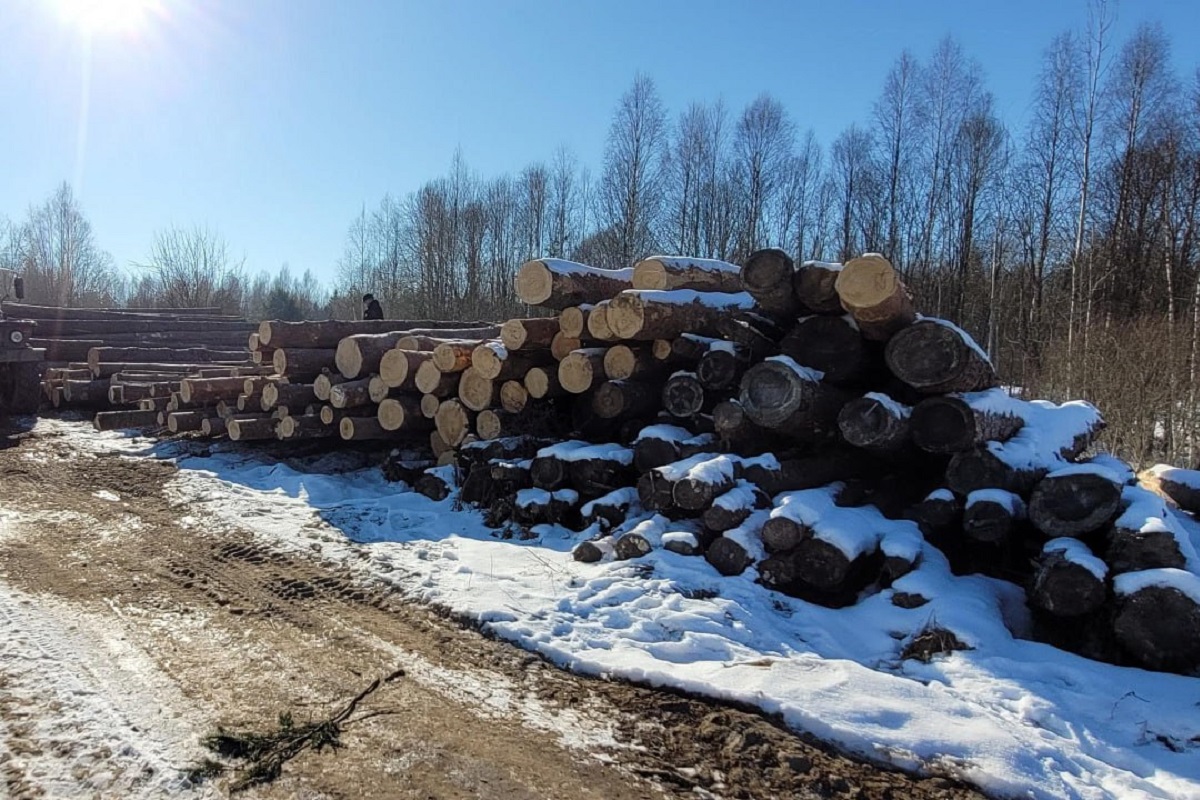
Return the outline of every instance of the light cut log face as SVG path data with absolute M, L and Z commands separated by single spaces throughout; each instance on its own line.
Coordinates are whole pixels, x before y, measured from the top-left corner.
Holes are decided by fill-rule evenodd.
M 897 289 L 896 274 L 891 264 L 883 256 L 867 255 L 848 261 L 838 277 L 836 283 L 837 292 L 845 304 L 858 308 L 867 308 L 877 305 L 893 295 Z
M 660 290 L 668 288 L 667 273 L 662 263 L 658 260 L 648 259 L 640 262 L 634 267 L 633 284 L 634 288 L 639 289 Z
M 516 279 L 516 293 L 524 302 L 534 305 L 544 302 L 550 298 L 553 290 L 553 283 L 552 274 L 541 261 L 535 260 L 523 265 L 518 272 Z
M 545 397 L 549 390 L 549 375 L 543 368 L 532 368 L 526 375 L 524 381 L 525 386 L 530 396 L 536 399 L 540 399 Z

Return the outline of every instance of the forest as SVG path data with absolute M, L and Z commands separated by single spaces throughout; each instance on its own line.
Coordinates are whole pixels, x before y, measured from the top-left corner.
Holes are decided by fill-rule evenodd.
M 657 251 L 741 261 L 757 248 L 781 247 L 798 260 L 840 261 L 865 252 L 881 252 L 901 271 L 922 312 L 956 320 L 984 345 L 1007 384 L 1028 397 L 1090 399 L 1108 419 L 1105 446 L 1133 462 L 1196 465 L 1200 454 L 1200 275 L 1196 239 L 1200 210 L 1200 70 L 1184 75 L 1174 66 L 1170 38 L 1159 25 L 1147 25 L 1116 41 L 1112 8 L 1097 1 L 1079 30 L 1062 33 L 1046 45 L 1021 129 L 1005 124 L 979 64 L 951 37 L 925 53 L 901 52 L 888 69 L 868 117 L 853 122 L 831 142 L 821 142 L 800 121 L 813 110 L 789 109 L 766 93 L 737 110 L 712 97 L 670 112 L 650 76 L 638 75 L 615 104 L 602 159 L 595 174 L 567 145 L 510 175 L 480 176 L 459 153 L 444 174 L 413 190 L 352 212 L 332 286 L 285 269 L 252 274 L 219 233 L 202 227 L 158 230 L 143 261 L 122 267 L 100 248 L 70 185 L 63 184 L 22 219 L 0 220 L 0 266 L 24 272 L 29 301 L 72 305 L 218 306 L 256 318 L 355 317 L 362 291 L 374 291 L 392 317 L 502 319 L 528 313 L 514 296 L 512 277 L 523 261 L 536 256 L 558 256 L 600 267 L 625 267 Z

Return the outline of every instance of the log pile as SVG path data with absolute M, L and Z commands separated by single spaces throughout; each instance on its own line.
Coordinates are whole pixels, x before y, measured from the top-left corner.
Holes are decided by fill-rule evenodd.
M 1095 658 L 1183 672 L 1200 666 L 1200 580 L 1187 535 L 1170 527 L 1161 496 L 1134 484 L 1130 469 L 1109 457 L 1084 458 L 1104 422 L 1090 404 L 1018 400 L 1002 390 L 988 357 L 968 334 L 948 321 L 919 317 L 901 279 L 884 257 L 872 253 L 842 265 L 812 262 L 797 266 L 780 250 L 754 253 L 742 267 L 699 259 L 655 257 L 618 272 L 548 259 L 528 263 L 518 273 L 517 293 L 525 302 L 555 311 L 556 316 L 506 322 L 499 337 L 411 352 L 402 358 L 423 393 L 420 409 L 435 420 L 434 450 L 442 465 L 413 480 L 416 489 L 438 500 L 457 490 L 461 501 L 481 507 L 490 524 L 528 536 L 549 523 L 585 533 L 574 554 L 581 560 L 638 558 L 659 549 L 706 558 L 723 575 L 749 574 L 769 588 L 833 607 L 856 603 L 864 591 L 886 589 L 918 566 L 926 544 L 939 548 L 957 573 L 982 573 L 1024 585 L 1040 639 Z M 915 592 L 897 590 L 898 603 L 925 602 Z M 1183 497 L 1180 481 L 1158 480 Z

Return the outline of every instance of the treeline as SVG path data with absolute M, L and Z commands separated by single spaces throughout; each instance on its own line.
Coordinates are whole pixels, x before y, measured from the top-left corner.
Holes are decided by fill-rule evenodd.
M 216 307 L 254 319 L 315 319 L 331 317 L 333 310 L 327 294 L 310 272 L 295 277 L 286 265 L 276 272 L 249 274 L 242 259 L 235 259 L 228 244 L 219 234 L 204 228 L 170 228 L 157 232 L 145 260 L 120 270 L 110 255 L 96 245 L 91 226 L 80 208 L 69 185 L 63 183 L 42 204 L 31 207 L 25 220 L 17 224 L 0 218 L 0 268 L 18 271 L 24 278 L 27 302 L 61 306 Z
M 779 246 L 800 259 L 841 260 L 866 251 L 883 252 L 902 270 L 923 311 L 959 320 L 986 346 L 1007 382 L 1036 397 L 1090 399 L 1101 405 L 1110 421 L 1108 446 L 1135 461 L 1163 459 L 1196 464 L 1200 427 L 1196 379 L 1200 344 L 1200 285 L 1195 242 L 1200 198 L 1200 73 L 1184 78 L 1173 69 L 1168 38 L 1160 26 L 1144 25 L 1125 41 L 1114 41 L 1110 7 L 1095 3 L 1084 30 L 1058 36 L 1046 47 L 1023 131 L 1004 124 L 979 64 L 950 38 L 928 54 L 900 53 L 885 77 L 871 112 L 824 147 L 776 99 L 764 94 L 736 113 L 719 101 L 693 103 L 672 118 L 649 77 L 639 76 L 616 105 L 600 175 L 592 176 L 564 150 L 513 175 L 482 179 L 456 157 L 449 173 L 401 199 L 390 197 L 354 218 L 339 266 L 338 289 L 372 286 L 401 314 L 500 317 L 521 312 L 510 282 L 515 268 L 534 253 L 564 257 L 603 267 L 623 267 L 652 252 L 686 253 L 738 262 L 758 247 Z

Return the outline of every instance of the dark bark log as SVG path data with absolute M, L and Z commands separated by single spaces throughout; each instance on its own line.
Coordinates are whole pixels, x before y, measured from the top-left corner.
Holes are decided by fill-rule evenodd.
M 744 288 L 754 299 L 759 306 L 768 312 L 780 316 L 794 316 L 797 311 L 797 303 L 793 288 L 795 265 L 791 258 L 782 250 L 771 248 L 756 251 L 748 257 L 741 270 L 741 281 Z
M 575 527 L 578 520 L 578 495 L 572 491 L 545 492 L 533 489 L 518 494 L 512 517 L 517 521 L 526 525 L 553 524 Z M 536 493 L 531 500 L 526 492 Z
M 593 410 L 602 418 L 610 420 L 644 416 L 650 414 L 657 406 L 661 389 L 657 384 L 647 383 L 631 380 L 610 380 L 599 386 L 592 398 Z
M 782 492 L 816 488 L 836 481 L 876 474 L 882 468 L 879 461 L 860 451 L 848 449 L 835 449 L 813 455 L 779 461 L 777 466 L 757 461 L 742 465 L 739 476 L 758 486 L 773 497 Z
M 1068 474 L 1054 473 L 1044 478 L 1035 486 L 1029 501 L 1029 517 L 1034 526 L 1049 538 L 1084 536 L 1107 526 L 1117 513 L 1121 504 L 1121 487 L 1107 477 L 1087 472 L 1072 472 Z
M 105 407 L 109 405 L 108 391 L 110 384 L 108 380 L 65 380 L 63 384 L 63 399 L 67 404 L 80 406 Z
M 718 332 L 723 339 L 736 344 L 747 351 L 751 361 L 758 361 L 779 354 L 778 340 L 773 338 L 758 325 L 737 315 L 728 315 L 718 320 L 716 327 Z
M 673 504 L 678 507 L 687 511 L 698 512 L 710 507 L 716 498 L 732 489 L 736 482 L 732 460 L 727 456 L 715 456 L 711 461 L 702 463 L 673 483 L 672 494 Z M 719 463 L 728 463 L 730 468 L 726 471 L 712 468 Z
M 841 300 L 836 290 L 836 282 L 842 268 L 841 264 L 816 261 L 803 262 L 795 272 L 793 284 L 794 293 L 801 307 L 814 314 L 841 315 L 843 311 Z
M 963 504 L 960 498 L 947 490 L 937 490 L 905 511 L 904 518 L 916 522 L 926 537 L 933 538 L 941 537 L 961 527 Z
M 1075 617 L 1099 611 L 1107 599 L 1107 588 L 1103 579 L 1084 566 L 1068 558 L 1061 549 L 1044 550 L 1036 562 L 1029 586 L 1029 602 L 1031 607 L 1042 610 L 1057 617 Z
M 630 532 L 620 536 L 614 540 L 614 555 L 617 560 L 628 560 L 643 557 L 651 552 L 652 547 L 648 540 L 640 534 Z
M 93 425 L 96 430 L 103 431 L 126 429 L 158 427 L 158 411 L 141 411 L 123 410 L 119 411 L 99 412 L 93 419 Z
M 595 563 L 601 561 L 607 555 L 614 553 L 613 542 L 610 536 L 580 543 L 573 551 L 574 560 L 584 563 Z
M 741 480 L 738 485 L 715 499 L 702 515 L 702 523 L 706 529 L 720 533 L 737 527 L 746 521 L 755 510 L 771 508 L 771 498 L 759 488 Z M 766 536 L 764 524 L 763 539 Z
M 279 421 L 269 416 L 248 416 L 244 417 L 234 417 L 226 421 L 227 433 L 230 439 L 234 441 L 245 441 L 275 439 L 277 438 L 276 428 Z
M 674 508 L 673 493 L 673 484 L 662 476 L 657 470 L 651 470 L 640 477 L 637 483 L 639 501 L 642 507 L 648 511 L 668 511 Z
M 318 415 L 305 414 L 286 417 L 279 421 L 276 432 L 279 439 L 284 440 L 294 440 L 332 437 L 338 433 L 337 429 L 324 423 Z
M 1003 495 L 998 494 L 993 497 L 985 496 L 981 499 L 978 495 L 969 497 L 963 515 L 963 533 L 967 538 L 979 543 L 996 545 L 1008 542 L 1020 517 L 1019 509 L 1023 506 L 1019 497 L 1007 493 Z
M 423 475 L 419 478 L 414 486 L 415 491 L 436 502 L 444 500 L 454 489 L 445 476 L 445 468 L 437 467 L 425 471 Z
M 632 268 L 617 270 L 605 270 L 556 259 L 541 259 L 527 262 L 518 271 L 515 283 L 515 292 L 523 303 L 555 309 L 561 309 L 582 304 L 594 304 L 614 296 L 619 292 L 632 286 Z
M 907 384 L 926 394 L 940 394 L 954 392 L 972 392 L 998 386 L 998 376 L 987 357 L 970 336 L 960 329 L 940 320 L 926 319 L 912 324 L 892 337 L 885 348 L 885 358 L 890 371 Z
M 102 363 L 165 363 L 204 364 L 216 362 L 243 362 L 248 357 L 245 350 L 225 350 L 206 348 L 128 347 L 115 347 L 103 346 L 90 348 L 86 356 L 89 368 L 93 368 Z
M 820 381 L 812 372 L 787 360 L 772 359 L 753 366 L 743 377 L 739 399 L 752 421 L 761 426 L 798 440 L 813 441 L 826 437 L 836 430 L 838 413 L 850 398 L 846 393 Z
M 1145 488 L 1159 495 L 1167 498 L 1180 509 L 1195 514 L 1200 513 L 1200 471 L 1175 468 L 1161 464 L 1143 471 L 1137 475 L 1138 482 Z
M 1184 674 L 1194 674 L 1200 667 L 1200 605 L 1194 597 L 1170 587 L 1151 585 L 1126 595 L 1118 595 L 1113 627 L 1117 641 L 1136 663 L 1149 669 L 1175 671 Z
M 720 392 L 735 388 L 749 365 L 749 354 L 734 345 L 727 343 L 727 347 L 713 347 L 701 357 L 696 370 L 697 378 L 708 392 Z
M 761 534 L 764 546 L 768 553 L 778 554 L 791 552 L 812 535 L 811 529 L 800 522 L 781 515 L 777 515 L 769 518 L 764 524 Z M 793 573 L 792 580 L 796 577 Z
M 705 551 L 705 558 L 721 575 L 730 576 L 740 575 L 753 563 L 753 559 L 743 546 L 732 539 L 722 536 L 715 539 Z
M 752 421 L 739 400 L 728 400 L 717 404 L 713 410 L 713 420 L 714 428 L 725 449 L 746 456 L 754 455 L 776 449 L 778 445 L 778 437 Z
M 636 491 L 628 488 L 620 488 L 596 499 L 586 505 L 582 521 L 585 526 L 598 525 L 602 531 L 610 531 L 624 523 L 637 501 Z
M 203 411 L 181 411 L 167 414 L 167 428 L 173 434 L 196 431 L 200 431 L 205 420 L 215 416 L 215 412 Z
M 706 405 L 707 399 L 704 388 L 699 379 L 693 372 L 678 372 L 669 377 L 662 391 L 662 405 L 665 410 L 672 415 L 679 418 L 688 418 L 700 413 Z
M 590 458 L 568 462 L 569 483 L 584 497 L 591 499 L 599 498 L 630 485 L 634 477 L 628 464 L 617 458 Z
M 847 402 L 839 412 L 838 425 L 844 439 L 853 446 L 877 452 L 897 452 L 909 443 L 911 432 L 911 408 L 881 394 L 871 393 Z
M 810 316 L 803 319 L 780 341 L 779 349 L 782 354 L 790 357 L 798 364 L 821 371 L 825 380 L 836 385 L 859 386 L 868 382 L 878 370 L 878 350 L 870 346 L 850 319 L 844 316 Z
M 965 398 L 957 396 L 930 397 L 919 403 L 912 411 L 911 427 L 913 442 L 923 450 L 936 453 L 949 453 L 967 450 L 989 441 L 1006 441 L 1017 433 L 1023 425 L 1023 420 L 1016 416 L 995 412 L 980 404 L 971 404 Z

